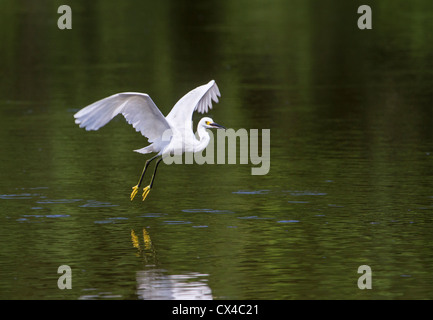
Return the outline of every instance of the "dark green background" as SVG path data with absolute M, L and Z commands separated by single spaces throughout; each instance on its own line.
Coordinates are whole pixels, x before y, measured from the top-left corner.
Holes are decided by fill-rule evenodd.
M 194 298 L 239 299 L 433 299 L 433 76 L 432 1 L 321 1 L 26 1 L 2 0 L 0 18 L 0 299 L 89 299 Z M 148 143 L 119 117 L 97 132 L 87 132 L 74 124 L 73 114 L 82 107 L 119 91 L 147 92 L 165 115 L 184 93 L 215 78 L 222 95 L 209 116 L 228 128 L 271 129 L 271 170 L 266 176 L 251 176 L 251 165 L 161 165 L 155 185 L 146 202 L 128 200 L 131 188 L 136 182 L 147 157 L 132 152 Z M 357 7 L 363 3 L 372 6 L 373 30 L 359 30 Z M 57 7 L 64 3 L 72 7 L 72 30 L 57 29 Z M 72 268 L 72 290 L 57 289 L 57 268 L 64 263 Z M 358 266 L 370 265 L 373 275 L 373 290 L 358 290 Z M 131 229 L 139 239 L 139 248 L 132 246 Z

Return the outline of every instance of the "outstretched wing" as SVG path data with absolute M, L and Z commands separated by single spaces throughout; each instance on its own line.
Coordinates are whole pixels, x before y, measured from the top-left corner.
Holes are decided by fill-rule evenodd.
M 183 133 L 188 132 L 188 128 L 192 130 L 192 117 L 194 110 L 203 113 L 208 112 L 212 107 L 212 100 L 218 103 L 218 97 L 221 96 L 218 87 L 214 80 L 212 80 L 208 83 L 198 87 L 189 92 L 180 99 L 175 105 L 165 119 L 170 123 L 172 127 L 177 129 Z
M 97 130 L 106 124 L 118 114 L 122 114 L 127 121 L 131 125 L 144 136 L 148 138 L 149 142 L 159 142 L 165 130 L 170 129 L 170 125 L 152 100 L 146 93 L 125 92 L 116 94 L 98 101 L 82 109 L 75 114 L 75 122 L 82 128 L 89 130 Z

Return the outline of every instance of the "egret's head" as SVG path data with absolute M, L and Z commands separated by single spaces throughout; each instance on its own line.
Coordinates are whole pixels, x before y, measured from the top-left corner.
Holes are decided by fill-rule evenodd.
M 201 119 L 199 123 L 199 126 L 203 126 L 201 127 L 212 129 L 212 128 L 221 129 L 226 129 L 225 127 L 214 122 L 213 119 L 212 119 L 208 117 L 205 117 Z

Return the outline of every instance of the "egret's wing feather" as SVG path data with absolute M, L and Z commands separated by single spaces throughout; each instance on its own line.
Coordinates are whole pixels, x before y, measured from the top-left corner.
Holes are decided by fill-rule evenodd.
M 184 132 L 186 131 L 180 129 L 192 129 L 192 116 L 194 111 L 198 111 L 200 113 L 205 113 L 212 109 L 212 101 L 218 103 L 218 98 L 220 94 L 218 87 L 214 80 L 212 80 L 208 83 L 198 87 L 189 92 L 178 101 L 167 116 L 166 118 L 169 123 L 173 126 Z
M 148 138 L 149 142 L 155 142 L 160 140 L 165 130 L 170 129 L 170 125 L 149 96 L 143 93 L 127 92 L 116 94 L 98 101 L 78 111 L 74 116 L 76 118 L 75 122 L 82 128 L 89 130 L 97 130 L 106 124 L 118 114 L 122 114 L 127 121 L 131 125 L 144 136 Z

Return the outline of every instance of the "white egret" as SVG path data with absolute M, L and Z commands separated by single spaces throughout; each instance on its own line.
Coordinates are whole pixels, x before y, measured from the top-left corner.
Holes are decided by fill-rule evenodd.
M 185 152 L 200 152 L 206 148 L 210 140 L 209 134 L 205 128 L 226 128 L 214 122 L 210 117 L 205 117 L 200 120 L 197 127 L 198 139 L 194 135 L 192 128 L 192 116 L 194 111 L 201 113 L 208 112 L 212 107 L 212 101 L 217 103 L 220 93 L 216 81 L 212 80 L 208 83 L 198 87 L 189 92 L 178 101 L 165 118 L 149 96 L 145 93 L 127 92 L 116 94 L 98 101 L 82 109 L 75 114 L 75 123 L 87 130 L 97 130 L 106 124 L 118 114 L 122 114 L 131 125 L 144 136 L 148 138 L 150 145 L 134 151 L 144 154 L 156 152 L 155 156 L 147 160 L 137 185 L 132 187 L 131 202 L 137 193 L 150 162 L 159 157 L 157 162 L 149 185 L 143 189 L 142 199 L 145 200 L 153 185 L 158 165 L 164 156 L 172 154 L 181 154 Z

